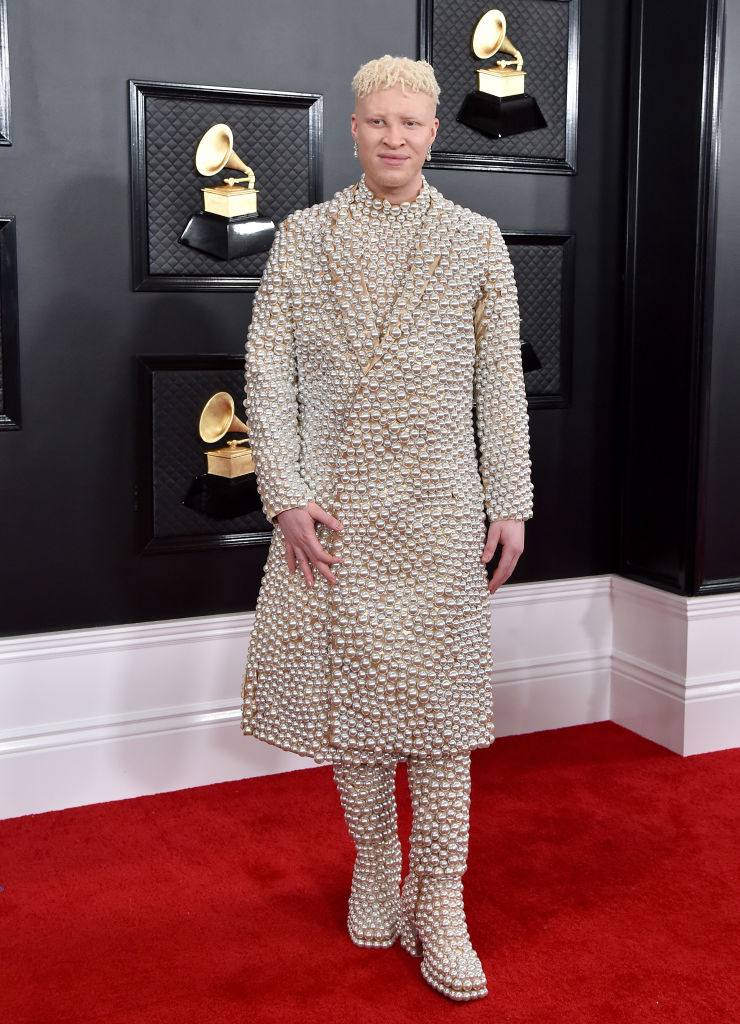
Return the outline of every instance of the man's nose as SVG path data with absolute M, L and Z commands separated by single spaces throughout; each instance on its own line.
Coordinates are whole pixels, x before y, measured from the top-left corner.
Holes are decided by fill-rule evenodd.
M 385 138 L 386 144 L 394 148 L 402 145 L 404 140 L 403 133 L 401 126 L 395 125 L 388 125 Z

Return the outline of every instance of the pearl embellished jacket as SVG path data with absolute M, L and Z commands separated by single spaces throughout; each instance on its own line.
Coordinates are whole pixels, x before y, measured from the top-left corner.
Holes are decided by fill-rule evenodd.
M 509 256 L 496 223 L 450 202 L 425 183 L 423 216 L 399 221 L 398 232 L 413 231 L 408 267 L 379 329 L 369 282 L 388 253 L 373 245 L 373 217 L 385 215 L 381 200 L 369 201 L 363 183 L 335 194 L 333 200 L 290 215 L 279 229 L 255 300 L 246 353 L 246 407 L 259 487 L 267 516 L 313 500 L 344 523 L 342 533 L 316 528 L 322 546 L 343 558 L 333 587 L 317 574 L 314 588 L 308 588 L 300 572 L 289 574 L 281 529 L 275 525 L 249 646 L 243 692 L 243 731 L 316 760 L 355 763 L 458 753 L 489 744 L 493 738 L 487 573 L 480 559 L 486 536 L 486 519 L 527 519 L 532 513 L 526 400 L 521 366 L 516 288 Z

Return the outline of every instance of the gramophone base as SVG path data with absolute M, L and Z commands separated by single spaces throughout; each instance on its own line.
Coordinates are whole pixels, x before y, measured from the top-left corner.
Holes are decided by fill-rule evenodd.
M 194 478 L 182 503 L 187 507 L 216 519 L 232 519 L 262 510 L 262 504 L 257 489 L 256 477 L 252 474 L 232 479 L 206 473 Z
M 524 373 L 534 371 L 542 368 L 542 364 L 533 347 L 528 341 L 521 341 L 520 346 L 521 350 L 522 368 Z
M 471 91 L 465 98 L 457 116 L 458 121 L 491 138 L 500 138 L 547 127 L 546 122 L 535 99 L 525 93 L 519 95 L 500 98 L 480 91 Z
M 268 251 L 275 235 L 275 225 L 271 219 L 253 214 L 227 218 L 204 211 L 199 211 L 190 220 L 179 240 L 183 244 L 216 257 L 224 261 Z

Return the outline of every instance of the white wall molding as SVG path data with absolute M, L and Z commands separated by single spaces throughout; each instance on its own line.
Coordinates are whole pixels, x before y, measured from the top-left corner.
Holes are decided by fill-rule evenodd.
M 617 577 L 613 579 L 613 645 L 610 708 L 610 719 L 684 755 L 740 746 L 740 594 L 712 595 L 688 598 L 663 592 L 636 582 Z
M 611 658 L 612 669 L 632 675 L 646 685 L 665 695 L 687 702 L 717 697 L 731 696 L 740 691 L 740 673 L 736 670 L 729 673 L 709 674 L 692 678 L 683 677 L 667 670 L 657 671 L 654 666 L 638 658 L 615 652 Z
M 314 762 L 241 736 L 240 728 L 240 681 L 254 613 L 136 624 L 0 639 L 0 818 L 307 767 Z
M 313 762 L 242 736 L 239 727 L 241 674 L 254 614 L 250 612 L 0 639 L 0 818 L 312 766 Z M 599 576 L 504 587 L 493 599 L 494 702 L 498 736 L 612 719 L 683 754 L 740 745 L 740 595 L 717 595 L 686 599 L 619 578 Z
M 164 733 L 227 724 L 240 724 L 240 707 L 232 702 L 216 702 L 215 704 L 165 709 L 137 715 L 115 715 L 87 719 L 77 723 L 61 723 L 55 728 L 42 727 L 4 731 L 0 740 L 0 755 L 12 753 L 30 753 L 105 741 L 133 738 L 152 733 Z
M 612 642 L 610 577 L 604 576 L 549 581 L 540 583 L 511 585 L 503 588 L 493 597 L 491 641 L 494 659 L 494 715 L 498 737 L 603 720 L 609 715 L 609 666 Z
M 137 624 L 93 628 L 43 634 L 34 634 L 0 639 L 0 666 L 15 661 L 27 662 L 36 658 L 46 659 L 87 653 L 98 654 L 103 651 L 142 649 L 173 641 L 179 644 L 229 636 L 240 636 L 248 641 L 254 620 L 254 612 L 235 615 L 223 615 L 198 618 L 167 620 Z

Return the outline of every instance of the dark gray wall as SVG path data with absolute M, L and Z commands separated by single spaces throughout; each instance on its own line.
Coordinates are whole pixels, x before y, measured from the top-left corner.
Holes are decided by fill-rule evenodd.
M 722 132 L 718 181 L 717 230 L 710 412 L 708 450 L 707 500 L 704 527 L 705 562 L 703 575 L 705 587 L 732 579 L 740 585 L 740 381 L 740 136 L 737 129 L 740 122 L 740 0 L 726 0 L 726 31 L 722 94 Z
M 101 4 L 98 0 L 9 0 L 14 146 L 0 151 L 0 215 L 15 214 L 18 230 L 23 430 L 0 435 L 2 494 L 0 502 L 1 633 L 18 633 L 253 608 L 266 552 L 247 548 L 150 556 L 138 555 L 136 537 L 136 394 L 134 364 L 136 354 L 241 352 L 252 300 L 249 294 L 135 293 L 130 292 L 129 147 L 126 80 L 137 79 L 322 93 L 325 98 L 325 198 L 358 177 L 348 130 L 351 76 L 362 61 L 389 51 L 417 55 L 416 0 L 376 0 L 371 10 L 358 0 L 316 0 L 308 6 L 293 0 L 167 0 Z M 429 179 L 453 200 L 495 217 L 504 229 L 576 232 L 577 242 L 573 403 L 569 409 L 536 411 L 531 415 L 537 510 L 518 581 L 607 572 L 614 568 L 617 499 L 615 374 L 620 320 L 627 0 L 587 0 L 582 12 L 579 174 L 573 177 L 493 172 L 432 171 Z

